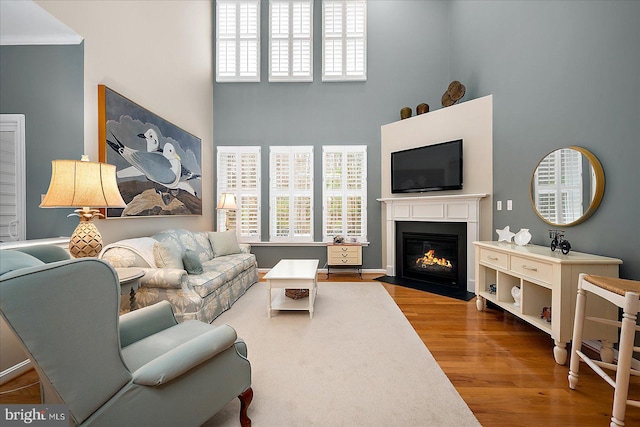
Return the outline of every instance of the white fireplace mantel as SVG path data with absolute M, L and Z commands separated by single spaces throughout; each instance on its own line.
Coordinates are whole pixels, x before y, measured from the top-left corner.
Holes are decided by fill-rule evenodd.
M 389 276 L 395 276 L 396 268 L 395 264 L 396 260 L 395 246 L 396 232 L 396 222 L 403 221 L 438 222 L 465 222 L 467 226 L 467 240 L 466 244 L 467 256 L 467 290 L 473 293 L 475 289 L 475 279 L 474 275 L 475 257 L 473 242 L 479 240 L 480 220 L 480 200 L 489 194 L 457 194 L 455 195 L 444 195 L 383 198 L 376 199 L 386 205 L 386 258 L 387 264 L 385 273 Z

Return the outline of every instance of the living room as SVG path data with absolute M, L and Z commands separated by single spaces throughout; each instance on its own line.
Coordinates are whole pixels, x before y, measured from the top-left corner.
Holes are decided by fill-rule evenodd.
M 368 163 L 367 246 L 363 248 L 363 270 L 381 274 L 386 270 L 382 205 L 375 200 L 383 196 L 381 127 L 399 120 L 401 108 L 427 102 L 433 111 L 441 109 L 441 96 L 453 79 L 464 83 L 467 91 L 460 103 L 492 95 L 492 181 L 489 235 L 481 235 L 482 240 L 498 240 L 493 231 L 509 225 L 513 231 L 528 227 L 534 244 L 548 246 L 550 226 L 538 218 L 530 203 L 530 178 L 539 160 L 553 150 L 574 145 L 587 148 L 600 160 L 607 180 L 601 207 L 585 222 L 564 230 L 575 251 L 622 259 L 619 277 L 640 280 L 640 237 L 633 226 L 640 214 L 640 173 L 636 165 L 640 159 L 640 102 L 639 3 L 634 1 L 509 1 L 371 1 L 367 5 L 368 53 L 366 82 L 325 83 L 318 76 L 311 83 L 268 83 L 264 72 L 261 83 L 232 84 L 215 82 L 214 2 L 202 1 L 172 2 L 86 2 L 40 1 L 35 2 L 84 38 L 80 45 L 1 47 L 0 114 L 22 112 L 27 115 L 26 239 L 37 239 L 71 234 L 76 224 L 65 209 L 39 209 L 40 197 L 47 191 L 51 160 L 88 154 L 92 160 L 98 160 L 98 84 L 106 85 L 202 139 L 202 215 L 193 217 L 110 220 L 96 221 L 106 244 L 131 237 L 147 236 L 164 229 L 179 227 L 195 230 L 216 230 L 216 146 L 261 145 L 265 154 L 272 145 L 312 145 L 319 154 L 323 145 L 367 145 Z M 294 257 L 303 250 L 305 257 L 323 259 L 325 248 L 320 245 L 290 246 L 268 242 L 268 231 L 262 231 L 264 244 L 253 246 L 260 269 L 270 269 L 279 259 Z M 320 76 L 320 45 L 314 51 L 314 71 Z M 512 200 L 512 209 L 497 210 L 496 201 Z M 263 42 L 268 41 L 266 13 L 262 13 Z M 323 217 L 320 200 L 315 203 L 314 218 Z M 268 230 L 268 207 L 262 215 L 263 230 Z M 320 20 L 320 2 L 314 2 L 314 19 Z M 321 236 L 321 221 L 315 221 L 314 235 Z M 321 182 L 321 167 L 315 167 L 315 182 Z

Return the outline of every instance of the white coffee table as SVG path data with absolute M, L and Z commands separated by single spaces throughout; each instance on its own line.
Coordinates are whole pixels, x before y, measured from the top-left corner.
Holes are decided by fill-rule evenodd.
M 311 318 L 313 318 L 313 307 L 317 291 L 317 271 L 319 260 L 315 259 L 285 259 L 278 262 L 264 277 L 267 281 L 267 303 L 268 317 L 271 317 L 272 310 L 308 310 Z M 309 289 L 309 297 L 295 300 L 285 296 L 285 289 Z M 272 297 L 272 288 L 281 290 Z

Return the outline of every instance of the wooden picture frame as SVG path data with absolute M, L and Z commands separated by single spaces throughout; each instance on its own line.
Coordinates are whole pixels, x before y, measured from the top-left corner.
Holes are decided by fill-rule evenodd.
M 99 155 L 99 161 L 115 165 L 118 187 L 123 198 L 128 205 L 124 208 L 109 208 L 101 210 L 106 218 L 141 217 L 176 215 L 202 215 L 202 140 L 135 103 L 104 85 L 98 85 Z

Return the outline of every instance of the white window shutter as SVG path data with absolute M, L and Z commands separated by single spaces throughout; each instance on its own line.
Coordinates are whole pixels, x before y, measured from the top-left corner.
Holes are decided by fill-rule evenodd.
M 536 207 L 541 216 L 549 222 L 566 224 L 576 221 L 583 213 L 582 184 L 582 159 L 580 153 L 571 149 L 559 149 L 547 156 L 539 163 L 534 176 L 535 197 Z
M 323 241 L 331 241 L 335 235 L 342 235 L 348 238 L 355 238 L 359 241 L 367 241 L 367 233 L 366 213 L 367 205 L 367 165 L 366 146 L 323 146 Z
M 260 82 L 260 0 L 217 0 L 216 5 L 216 82 Z
M 366 0 L 324 0 L 323 5 L 323 38 L 322 42 L 323 54 L 323 81 L 361 81 L 367 79 L 366 54 L 367 49 L 366 10 Z
M 313 241 L 313 146 L 295 146 L 291 147 L 273 146 L 270 149 L 270 241 L 302 242 Z
M 270 0 L 269 5 L 270 26 L 269 55 L 269 81 L 313 81 L 313 0 Z
M 223 230 L 228 215 L 231 222 L 236 225 L 236 229 L 240 242 L 253 242 L 261 240 L 260 228 L 261 224 L 261 215 L 260 147 L 254 146 L 239 147 L 235 146 L 218 146 L 217 151 L 217 190 L 218 198 L 222 193 L 229 192 L 235 195 L 237 207 L 237 211 L 218 210 L 218 230 Z

